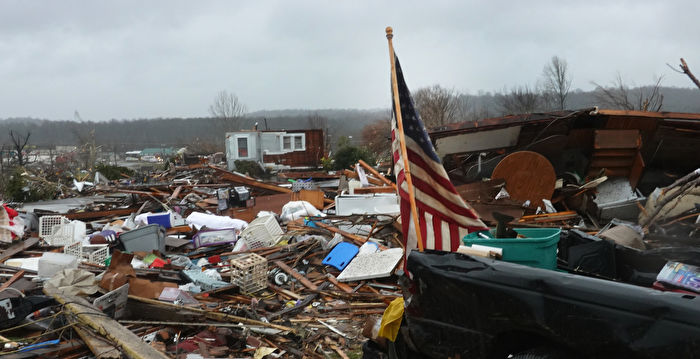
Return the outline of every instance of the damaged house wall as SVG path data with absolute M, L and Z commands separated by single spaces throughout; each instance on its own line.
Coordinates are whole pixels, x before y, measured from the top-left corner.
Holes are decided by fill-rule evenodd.
M 264 163 L 273 163 L 277 165 L 293 167 L 318 167 L 321 159 L 325 155 L 324 136 L 324 131 L 320 129 L 308 129 L 304 130 L 274 131 L 246 131 L 230 132 L 226 134 L 226 143 L 227 166 L 229 170 L 235 170 L 235 161 L 239 160 L 252 161 Z
M 606 110 L 591 108 L 573 111 L 562 111 L 534 114 L 513 115 L 452 124 L 432 129 L 430 135 L 440 154 L 444 156 L 447 169 L 453 178 L 465 182 L 477 179 L 481 176 L 488 177 L 495 166 L 507 153 L 518 150 L 531 150 L 546 156 L 555 168 L 557 175 L 572 171 L 585 178 L 594 148 L 596 130 L 638 130 L 641 136 L 640 155 L 646 169 L 651 169 L 649 176 L 655 176 L 654 170 L 671 171 L 677 174 L 684 174 L 700 166 L 700 159 L 697 155 L 697 150 L 700 146 L 700 114 Z M 500 134 L 507 128 L 520 128 L 516 143 L 511 146 L 505 135 L 496 141 L 487 143 L 480 147 L 464 140 L 459 147 L 459 138 L 475 132 L 487 137 L 489 133 Z M 666 179 L 668 185 L 673 180 Z M 654 188 L 645 188 L 648 192 Z

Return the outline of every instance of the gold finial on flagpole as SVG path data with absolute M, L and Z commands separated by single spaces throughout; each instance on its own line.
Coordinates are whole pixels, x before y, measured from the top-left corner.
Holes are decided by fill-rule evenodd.
M 392 27 L 389 26 L 385 28 L 386 34 L 387 39 L 392 39 L 393 37 L 393 31 Z

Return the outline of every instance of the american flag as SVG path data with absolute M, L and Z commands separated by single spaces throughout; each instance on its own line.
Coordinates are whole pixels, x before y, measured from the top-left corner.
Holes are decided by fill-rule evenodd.
M 474 231 L 487 229 L 474 210 L 466 204 L 451 182 L 431 142 L 424 124 L 415 108 L 414 103 L 404 79 L 398 58 L 395 56 L 395 63 L 399 100 L 411 178 L 414 189 L 419 225 L 424 248 L 446 251 L 456 251 L 465 235 Z M 400 207 L 402 226 L 407 256 L 411 249 L 417 248 L 417 236 L 412 216 L 408 186 L 406 181 L 396 118 L 396 108 L 393 104 L 392 133 L 392 146 L 394 166 L 397 182 L 397 189 L 400 199 Z

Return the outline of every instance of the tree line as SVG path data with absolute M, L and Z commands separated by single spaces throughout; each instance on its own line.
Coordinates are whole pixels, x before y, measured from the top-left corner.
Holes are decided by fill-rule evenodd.
M 637 86 L 632 85 L 619 74 L 607 84 L 592 82 L 594 91 L 584 91 L 571 88 L 572 72 L 566 60 L 555 55 L 543 68 L 541 75 L 535 79 L 534 84 L 517 85 L 494 93 L 482 92 L 474 96 L 454 89 L 446 88 L 438 84 L 417 89 L 412 94 L 422 119 L 428 128 L 441 126 L 452 122 L 472 121 L 484 118 L 516 114 L 543 112 L 598 106 L 602 108 L 647 111 L 657 111 L 700 112 L 700 93 L 699 89 L 663 87 L 663 77 L 655 77 L 649 85 Z M 698 83 L 682 58 L 679 72 L 687 75 L 694 83 Z

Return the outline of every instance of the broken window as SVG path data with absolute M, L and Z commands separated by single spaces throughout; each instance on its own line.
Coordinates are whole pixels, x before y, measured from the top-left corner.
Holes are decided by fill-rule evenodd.
M 282 135 L 282 151 L 305 151 L 305 134 L 290 134 L 288 135 Z
M 238 139 L 237 137 L 238 157 L 241 158 L 247 158 L 248 156 L 248 138 L 246 137 L 239 137 Z

